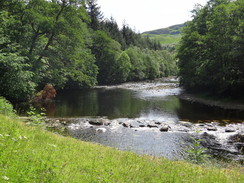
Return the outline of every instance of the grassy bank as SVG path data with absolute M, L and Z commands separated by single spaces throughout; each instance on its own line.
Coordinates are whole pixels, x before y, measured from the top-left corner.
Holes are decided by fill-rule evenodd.
M 170 182 L 174 183 L 181 182 L 207 182 L 205 183 L 216 182 L 226 183 L 233 182 L 244 182 L 244 177 L 243 170 L 239 169 L 227 169 L 205 168 L 195 165 L 179 161 L 171 161 L 148 156 L 141 156 L 128 152 L 122 152 L 115 149 L 94 144 L 79 141 L 75 139 L 60 136 L 43 130 L 37 127 L 29 127 L 15 119 L 0 115 L 0 182 L 53 182 L 63 182 L 67 183 L 80 182 L 134 182 Z

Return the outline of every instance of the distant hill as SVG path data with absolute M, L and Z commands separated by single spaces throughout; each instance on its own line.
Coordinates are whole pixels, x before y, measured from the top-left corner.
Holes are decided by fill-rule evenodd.
M 142 33 L 142 36 L 147 37 L 148 37 L 153 40 L 156 40 L 160 42 L 162 46 L 169 50 L 174 50 L 176 45 L 178 44 L 181 38 L 181 36 L 182 28 L 186 26 L 186 24 L 178 24 L 169 27 L 155 30 L 149 31 Z
M 142 34 L 163 34 L 174 35 L 181 34 L 181 29 L 187 25 L 185 24 L 179 24 L 175 25 L 165 28 L 154 30 L 145 32 Z

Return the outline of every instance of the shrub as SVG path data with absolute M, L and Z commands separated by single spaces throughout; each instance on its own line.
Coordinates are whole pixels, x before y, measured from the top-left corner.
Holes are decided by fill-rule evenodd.
M 13 108 L 12 104 L 9 102 L 4 98 L 0 96 L 0 114 L 7 115 L 11 115 L 11 116 L 15 115 L 15 110 Z

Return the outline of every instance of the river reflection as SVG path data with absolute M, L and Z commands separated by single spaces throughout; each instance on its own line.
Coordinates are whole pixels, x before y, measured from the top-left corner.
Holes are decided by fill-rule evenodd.
M 47 110 L 47 117 L 71 117 L 94 116 L 106 116 L 111 119 L 118 118 L 136 118 L 140 117 L 157 118 L 177 118 L 176 112 L 180 106 L 180 102 L 178 98 L 174 96 L 167 96 L 160 98 L 140 98 L 137 92 L 131 90 L 119 89 L 113 89 L 109 90 L 105 89 L 88 89 L 84 90 L 76 90 L 64 91 L 59 93 L 56 100 L 55 105 L 46 106 Z
M 97 88 L 95 89 L 73 90 L 62 91 L 58 93 L 55 103 L 52 103 L 45 106 L 47 110 L 47 117 L 69 117 L 100 116 L 105 116 L 110 119 L 121 118 L 141 118 L 145 119 L 165 121 L 169 120 L 173 121 L 184 120 L 188 120 L 192 122 L 196 121 L 217 120 L 227 120 L 236 121 L 244 119 L 244 114 L 240 111 L 226 110 L 213 107 L 209 107 L 199 104 L 195 104 L 179 99 L 176 95 L 182 91 L 178 88 L 166 90 L 139 90 L 117 89 Z

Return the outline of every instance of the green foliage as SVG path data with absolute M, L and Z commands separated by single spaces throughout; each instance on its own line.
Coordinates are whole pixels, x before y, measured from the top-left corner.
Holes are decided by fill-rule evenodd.
M 127 54 L 126 52 L 122 52 L 116 60 L 116 62 L 113 69 L 114 71 L 112 75 L 112 77 L 116 78 L 115 79 L 115 82 L 118 83 L 124 82 L 128 80 L 127 79 L 129 75 L 132 65 L 131 66 L 130 58 Z
M 115 69 L 118 68 L 116 60 L 118 59 L 121 52 L 121 47 L 119 43 L 108 36 L 106 32 L 102 31 L 98 31 L 94 32 L 94 43 L 92 49 L 92 50 L 95 55 L 96 59 L 96 63 L 99 69 L 98 80 L 99 84 L 109 84 L 114 83 L 117 78 Z M 115 77 L 110 77 L 113 76 Z
M 102 21 L 103 17 L 96 0 L 83 1 L 77 0 L 64 0 L 60 1 L 34 0 L 27 1 L 21 0 L 8 0 L 0 3 L 0 94 L 8 99 L 16 101 L 27 100 L 31 98 L 36 88 L 42 88 L 46 83 L 50 83 L 57 89 L 64 89 L 90 87 L 98 84 L 114 84 L 136 79 L 151 79 L 162 76 L 160 59 L 155 59 L 153 51 L 144 51 L 143 60 L 143 69 L 138 70 L 139 76 L 136 76 L 137 71 L 133 71 L 130 55 L 125 50 L 131 46 L 135 46 L 142 50 L 161 50 L 161 46 L 159 42 L 144 38 L 126 25 L 120 30 L 114 19 Z M 173 66 L 176 61 L 170 60 Z M 168 63 L 163 66 L 167 67 Z
M 4 116 L 0 115 L 0 182 L 91 182 L 176 182 L 174 183 L 185 182 L 206 183 L 213 182 L 217 183 L 230 182 L 243 182 L 244 178 L 241 168 L 220 169 L 212 167 L 205 168 L 200 166 L 179 161 L 171 161 L 166 159 L 147 156 L 140 156 L 133 153 L 119 151 L 113 148 L 106 147 L 99 145 L 79 141 L 68 137 L 64 137 L 33 127 L 27 127 L 22 123 Z
M 121 44 L 122 50 L 124 50 L 130 47 L 130 46 L 134 46 L 138 47 L 142 49 L 148 48 L 154 50 L 161 50 L 162 48 L 160 43 L 156 40 L 152 40 L 147 37 L 145 37 L 142 35 L 138 33 L 137 33 L 133 30 L 126 24 L 123 25 L 122 29 L 119 29 L 117 22 L 112 17 L 109 19 L 107 19 L 102 22 L 101 21 L 101 26 L 102 30 L 106 31 L 111 38 L 115 40 Z
M 3 4 L 5 10 L 1 10 L 0 44 L 0 64 L 1 68 L 0 81 L 1 86 L 0 93 L 4 96 L 13 100 L 25 100 L 31 97 L 36 86 L 41 86 L 47 83 L 51 83 L 57 88 L 63 88 L 67 86 L 77 87 L 94 86 L 97 82 L 96 80 L 98 69 L 96 65 L 94 56 L 89 48 L 92 42 L 90 34 L 86 23 L 88 15 L 85 10 L 84 5 L 72 0 L 68 1 L 56 1 L 32 0 L 27 2 L 11 0 Z
M 15 116 L 16 114 L 14 109 L 13 108 L 12 104 L 4 98 L 0 96 L 0 114 L 10 116 Z
M 77 8 L 70 5 L 64 0 L 60 6 L 58 3 L 40 0 L 38 1 L 31 1 L 28 5 L 29 7 L 24 17 L 27 23 L 26 27 L 29 27 L 32 35 L 27 45 L 30 45 L 28 56 L 30 61 L 33 62 L 33 68 L 40 78 L 37 78 L 38 81 L 52 83 L 56 86 L 61 88 L 65 87 L 66 83 L 76 83 L 77 86 L 92 86 L 96 84 L 97 68 L 95 65 L 95 60 L 87 46 L 91 44 L 91 39 L 85 23 L 81 19 L 86 19 L 83 11 L 84 7 Z
M 31 97 L 34 91 L 35 86 L 36 86 L 34 82 L 32 82 L 33 75 L 34 74 L 26 69 L 28 69 L 28 65 L 23 63 L 24 60 L 23 57 L 19 56 L 15 53 L 2 53 L 4 52 L 0 53 L 0 73 L 1 71 L 0 78 L 0 91 L 1 95 L 2 95 L 13 100 L 25 100 Z
M 36 84 L 32 82 L 32 80 L 34 73 L 29 71 L 30 65 L 25 63 L 26 58 L 22 56 L 18 50 L 20 45 L 14 42 L 11 42 L 11 39 L 9 35 L 7 35 L 8 27 L 13 25 L 15 22 L 13 17 L 9 16 L 9 13 L 5 11 L 0 11 L 0 93 L 7 98 L 14 100 L 19 100 L 17 99 L 25 100 L 32 96 Z
M 90 20 L 89 26 L 94 30 L 98 30 L 100 26 L 100 23 L 103 19 L 103 14 L 100 10 L 100 8 L 97 3 L 97 0 L 86 0 L 86 5 L 88 6 L 86 6 L 88 14 L 89 14 Z
M 104 20 L 101 24 L 102 30 L 106 31 L 110 37 L 121 44 L 122 50 L 124 50 L 127 46 L 124 38 L 123 35 L 122 31 L 120 30 L 118 25 L 115 19 L 114 20 L 112 16 L 110 19 Z
M 152 79 L 172 75 L 176 75 L 178 70 L 176 65 L 176 61 L 172 54 L 166 51 L 161 50 L 155 50 L 157 51 L 146 49 L 141 49 L 137 47 L 131 47 L 126 50 L 126 52 L 130 58 L 131 64 L 132 66 L 131 71 L 129 76 L 129 80 L 135 80 Z
M 144 61 L 142 51 L 140 48 L 136 47 L 129 47 L 126 51 L 126 52 L 130 58 L 131 64 L 132 66 L 129 78 L 131 80 L 142 80 L 146 78 L 145 73 L 146 66 L 144 65 Z
M 186 26 L 178 51 L 179 64 L 180 70 L 179 74 L 181 84 L 187 89 L 205 91 L 211 92 L 211 94 L 227 96 L 241 96 L 244 88 L 244 66 L 243 57 L 244 59 L 243 50 L 243 37 L 244 33 L 243 20 L 244 3 L 243 0 L 232 1 L 222 0 L 211 0 L 205 7 L 201 7 L 195 10 L 194 11 L 194 19 Z
M 199 139 L 192 137 L 191 136 L 192 142 L 193 140 L 192 145 L 191 145 L 185 149 L 185 151 L 186 159 L 193 163 L 197 164 L 201 164 L 206 162 L 210 157 L 206 152 L 207 149 L 202 147 L 201 145 L 201 141 L 203 141 L 203 139 Z
M 45 111 L 45 109 L 41 109 L 42 112 L 37 111 L 37 109 L 32 106 L 31 106 L 28 112 L 27 113 L 29 119 L 33 125 L 39 125 L 44 122 L 44 117 L 47 115 L 42 111 Z

